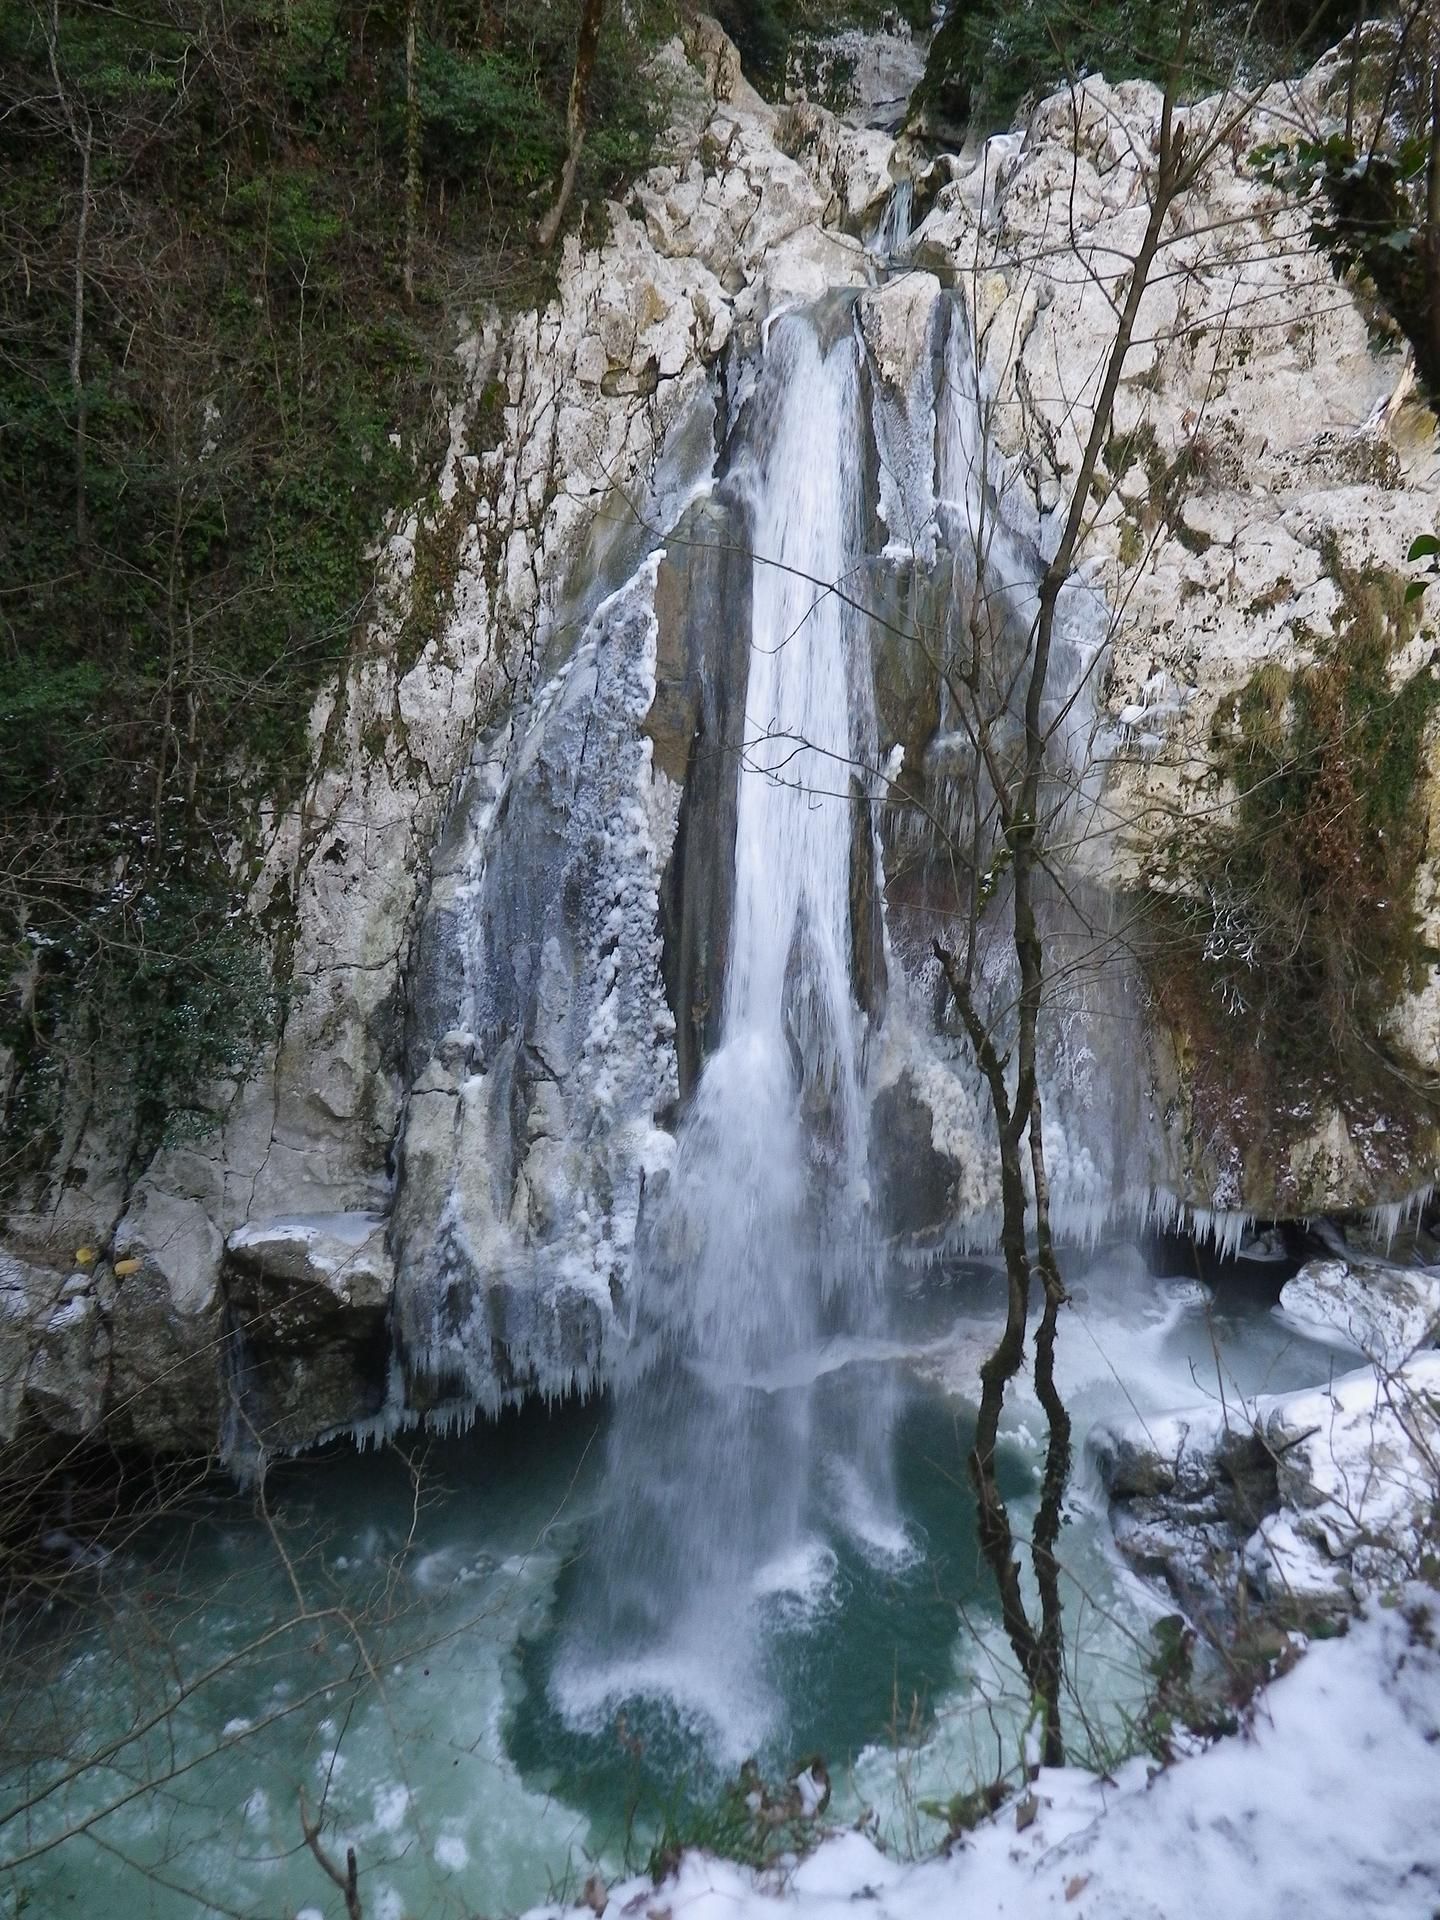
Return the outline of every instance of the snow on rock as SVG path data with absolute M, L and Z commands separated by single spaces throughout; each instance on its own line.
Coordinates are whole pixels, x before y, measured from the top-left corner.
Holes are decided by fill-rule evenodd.
M 250 1224 L 231 1233 L 226 1245 L 231 1263 L 242 1269 L 294 1287 L 324 1287 L 344 1305 L 384 1305 L 393 1285 L 393 1265 L 385 1245 L 386 1222 L 382 1215 L 363 1213 L 283 1218 Z
M 1321 1388 L 1258 1398 L 1247 1406 L 1206 1405 L 1193 1410 L 1100 1426 L 1087 1443 L 1112 1501 L 1112 1517 L 1120 1550 L 1142 1571 L 1165 1578 L 1183 1606 L 1223 1616 L 1257 1603 L 1283 1618 L 1344 1613 L 1376 1590 L 1412 1574 L 1424 1555 L 1436 1494 L 1436 1460 L 1440 1455 L 1440 1353 L 1425 1352 L 1390 1372 L 1364 1367 Z
M 1282 1289 L 1277 1312 L 1309 1335 L 1354 1350 L 1386 1370 L 1398 1366 L 1418 1348 L 1432 1343 L 1440 1320 L 1440 1271 L 1337 1259 L 1318 1259 L 1307 1262 Z
M 880 1920 L 930 1920 L 937 1914 L 1027 1920 L 1061 1914 L 1082 1920 L 1259 1920 L 1302 1914 L 1309 1920 L 1352 1920 L 1363 1913 L 1393 1920 L 1431 1920 L 1440 1900 L 1440 1830 L 1433 1813 L 1440 1796 L 1440 1613 L 1434 1592 L 1415 1586 L 1356 1622 L 1345 1637 L 1318 1643 L 1261 1697 L 1244 1731 L 1162 1769 L 1136 1758 L 1105 1779 L 1076 1769 L 1041 1771 L 1033 1784 L 1034 1818 L 1022 1826 L 1013 1801 L 942 1857 L 912 1865 L 889 1858 L 859 1832 L 835 1835 L 804 1860 L 761 1873 L 692 1853 L 660 1888 L 640 1879 L 613 1888 L 607 1911 L 624 1917 L 663 1913 L 671 1920 L 845 1920 L 859 1911 Z

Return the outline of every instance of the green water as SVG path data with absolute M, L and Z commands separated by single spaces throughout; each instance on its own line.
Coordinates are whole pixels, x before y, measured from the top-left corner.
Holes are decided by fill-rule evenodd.
M 567 1731 L 548 1690 L 549 1660 L 585 1571 L 586 1543 L 603 1524 L 604 1406 L 509 1417 L 460 1439 L 360 1455 L 346 1446 L 272 1472 L 263 1502 L 213 1484 L 194 1490 L 168 1520 L 148 1526 L 67 1606 L 12 1640 L 0 1749 L 0 1914 L 167 1920 L 210 1913 L 266 1920 L 340 1911 L 339 1895 L 303 1844 L 302 1813 L 323 1819 L 322 1844 L 339 1864 L 355 1845 L 367 1920 L 510 1912 L 580 1886 L 594 1862 L 616 1873 L 677 1811 L 719 1793 L 727 1774 L 709 1759 L 704 1729 L 669 1717 L 658 1703 L 631 1702 L 620 1730 Z M 899 1428 L 899 1494 L 913 1554 L 900 1566 L 869 1560 L 837 1532 L 814 1543 L 823 1578 L 803 1592 L 779 1591 L 764 1605 L 757 1653 L 783 1704 L 782 1723 L 761 1759 L 777 1774 L 820 1751 L 837 1774 L 862 1747 L 915 1741 L 957 1681 L 958 1602 L 982 1616 L 989 1602 L 979 1570 L 964 1458 L 971 1426 L 936 1394 L 910 1388 Z M 1016 1454 L 1005 1462 L 1009 1490 L 1022 1493 L 1030 1472 Z
M 117 1920 L 333 1920 L 344 1903 L 303 1842 L 302 1805 L 335 1862 L 355 1846 L 366 1920 L 471 1920 L 578 1893 L 593 1866 L 614 1877 L 671 1821 L 682 1825 L 735 1775 L 734 1751 L 719 1759 L 708 1727 L 653 1698 L 616 1699 L 578 1724 L 554 1678 L 567 1627 L 585 1593 L 588 1546 L 607 1523 L 603 1405 L 513 1416 L 454 1440 L 359 1454 L 346 1445 L 272 1473 L 263 1502 L 215 1482 L 200 1486 L 81 1585 L 82 1600 L 8 1633 L 0 1673 L 0 1920 L 71 1915 Z M 895 1849 L 925 1850 L 944 1832 L 922 1809 L 1015 1763 L 1024 1711 L 978 1554 L 966 1465 L 976 1358 L 993 1335 L 992 1282 L 972 1274 L 957 1288 L 938 1280 L 896 1300 L 909 1351 L 846 1366 L 826 1384 L 863 1413 L 885 1380 L 898 1395 L 896 1492 L 908 1553 L 885 1559 L 847 1534 L 842 1503 L 812 1515 L 801 1555 L 756 1602 L 754 1669 L 779 1704 L 758 1757 L 772 1780 L 821 1752 L 833 1774 L 835 1819 L 869 1818 Z M 1132 1256 L 1106 1256 L 1077 1278 L 1065 1330 L 1062 1385 L 1082 1439 L 1091 1421 L 1118 1411 L 1183 1405 L 1207 1392 L 1247 1393 L 1324 1378 L 1335 1357 L 1287 1334 L 1262 1297 L 1192 1298 L 1146 1278 Z M 1166 1609 L 1115 1565 L 1103 1508 L 1080 1459 L 1063 1537 L 1068 1665 L 1092 1721 L 1138 1697 L 1147 1620 Z M 1043 1423 L 1018 1384 L 1001 1463 L 1017 1539 L 1032 1520 Z
M 782 1706 L 777 1729 L 754 1756 L 766 1777 L 781 1778 L 817 1754 L 837 1773 L 868 1747 L 912 1744 L 931 1731 L 937 1705 L 956 1685 L 956 1645 L 964 1617 L 993 1611 L 989 1576 L 981 1563 L 966 1463 L 974 1421 L 936 1395 L 910 1388 L 897 1425 L 897 1492 L 911 1551 L 898 1560 L 868 1554 L 834 1525 L 813 1539 L 804 1578 L 760 1603 L 756 1658 Z M 568 1618 L 587 1577 L 585 1534 L 606 1523 L 603 1508 L 580 1530 L 574 1555 L 560 1571 L 553 1609 L 542 1632 L 521 1642 L 519 1662 L 525 1697 L 510 1726 L 509 1749 L 521 1771 L 591 1817 L 593 1838 L 609 1852 L 715 1800 L 734 1773 L 714 1759 L 705 1720 L 684 1715 L 663 1699 L 633 1697 L 615 1703 L 602 1726 L 578 1730 L 568 1725 L 554 1697 L 554 1673 Z M 1006 1497 L 1021 1498 L 1034 1486 L 1030 1466 L 1014 1449 L 1004 1451 L 998 1463 Z M 849 1391 L 863 1395 L 875 1369 L 854 1368 Z

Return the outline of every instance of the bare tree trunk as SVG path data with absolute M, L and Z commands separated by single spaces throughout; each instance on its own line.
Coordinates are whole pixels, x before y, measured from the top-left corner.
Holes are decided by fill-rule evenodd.
M 1027 1209 L 1011 1100 L 1005 1080 L 1005 1068 L 975 1006 L 971 988 L 952 954 L 937 940 L 932 945 L 987 1082 L 999 1129 L 1002 1194 L 1002 1243 L 1007 1275 L 1007 1316 L 1002 1338 L 981 1367 L 982 1397 L 969 1467 L 977 1501 L 977 1526 L 981 1547 L 998 1586 L 1003 1623 L 1017 1661 L 1032 1689 L 1037 1677 L 1038 1645 L 1024 1605 L 1010 1519 L 995 1474 L 995 1456 L 1006 1389 L 1022 1365 L 1031 1276 L 1025 1227 Z
M 1427 159 L 1425 224 L 1421 238 L 1425 270 L 1428 380 L 1432 394 L 1440 395 L 1440 57 L 1431 68 L 1430 119 Z
M 84 358 L 88 235 L 91 212 L 91 166 L 93 143 L 93 123 L 87 110 L 81 124 L 64 85 L 59 65 L 59 21 L 58 0 L 52 0 L 47 35 L 49 61 L 56 91 L 70 135 L 80 157 L 81 177 L 73 267 L 73 312 L 68 371 L 75 402 L 74 460 L 76 536 L 82 550 L 88 545 L 87 480 L 88 409 L 84 387 Z
M 572 196 L 586 131 L 589 88 L 603 22 L 605 0 L 585 0 L 580 26 L 575 63 L 567 106 L 567 154 L 555 202 L 539 224 L 537 235 L 541 247 L 548 250 L 557 236 Z
M 420 121 L 417 64 L 417 22 L 418 0 L 408 0 L 406 19 L 406 159 L 403 282 L 407 302 L 413 302 L 415 289 L 415 255 L 419 205 L 420 151 Z
M 1044 1755 L 1047 1765 L 1063 1765 L 1064 1745 L 1059 1703 L 1063 1682 L 1063 1612 L 1056 1547 L 1063 1515 L 1063 1501 L 1071 1464 L 1071 1420 L 1055 1382 L 1054 1363 L 1059 1311 L 1067 1298 L 1055 1252 L 1051 1229 L 1048 1180 L 1044 1151 L 1041 1103 L 1037 1084 L 1029 1125 L 1036 1228 L 1036 1261 L 1043 1287 L 1044 1307 L 1035 1342 L 1034 1381 L 1047 1420 L 1048 1440 L 1040 1503 L 1032 1531 L 1032 1562 L 1042 1607 L 1037 1649 L 1037 1693 L 1044 1708 Z
M 996 1580 L 1005 1628 L 1018 1663 L 1043 1716 L 1043 1755 L 1046 1765 L 1063 1765 L 1063 1629 L 1057 1544 L 1071 1456 L 1071 1423 L 1055 1382 L 1054 1361 L 1059 1311 L 1066 1298 L 1051 1231 L 1036 1042 L 1044 988 L 1044 953 L 1035 910 L 1035 878 L 1045 854 L 1039 838 L 1040 791 L 1048 738 L 1043 712 L 1060 593 L 1073 572 L 1095 475 L 1112 419 L 1114 401 L 1169 210 L 1188 182 L 1185 128 L 1174 121 L 1175 86 L 1185 58 L 1195 1 L 1188 0 L 1162 108 L 1155 186 L 1145 233 L 1130 269 L 1128 289 L 1111 345 L 1059 543 L 1042 579 L 1025 698 L 1023 755 L 1012 799 L 998 780 L 997 797 L 1012 874 L 1012 929 L 1020 976 L 1015 1089 L 1010 1093 L 1002 1060 L 974 1001 L 969 974 L 937 940 L 933 946 L 987 1085 L 998 1129 L 1002 1204 L 1002 1244 L 1008 1283 L 1007 1318 L 1001 1339 L 981 1370 L 982 1398 L 970 1466 L 977 1497 L 980 1543 Z M 1045 1304 L 1036 1339 L 1034 1380 L 1049 1428 L 1041 1501 L 1030 1539 L 1041 1610 L 1038 1632 L 1025 1607 L 1010 1522 L 995 1474 L 996 1443 L 1006 1388 L 1021 1368 L 1032 1278 L 1038 1268 Z M 1028 1129 L 1036 1253 L 1032 1266 L 1027 1231 L 1029 1208 L 1020 1150 Z

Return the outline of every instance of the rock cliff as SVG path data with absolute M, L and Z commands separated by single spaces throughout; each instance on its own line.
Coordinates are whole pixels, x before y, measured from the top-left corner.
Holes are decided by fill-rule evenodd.
M 1015 550 L 1030 566 L 1076 471 L 1127 261 L 1142 229 L 1158 94 L 1095 79 L 1042 103 L 1023 131 L 938 161 L 803 102 L 773 110 L 748 87 L 729 41 L 703 20 L 655 63 L 668 123 L 654 169 L 605 214 L 603 241 L 567 240 L 553 301 L 515 319 L 481 318 L 460 343 L 449 447 L 432 496 L 385 539 L 383 608 L 351 667 L 313 715 L 313 770 L 300 800 L 265 817 L 251 898 L 292 991 L 273 1055 L 246 1085 L 217 1089 L 213 1137 L 163 1149 L 133 1183 L 115 1173 L 102 1123 L 81 1127 L 0 1267 L 0 1433 L 24 1420 L 78 1438 L 112 1417 L 145 1445 L 302 1444 L 338 1429 L 428 1412 L 439 1419 L 600 1381 L 647 1183 L 665 1177 L 672 1119 L 710 1039 L 725 951 L 729 841 L 743 704 L 747 526 L 725 478 L 767 327 L 788 308 L 841 296 L 836 325 L 857 314 L 867 370 L 875 563 L 854 595 L 877 619 L 869 645 L 880 762 L 858 787 L 855 984 L 877 1034 L 873 1085 L 888 1114 L 876 1192 L 916 1245 L 981 1236 L 994 1185 L 973 1073 L 955 1036 L 937 1032 L 916 917 L 937 909 L 915 852 L 916 780 L 943 788 L 947 751 L 936 675 L 906 639 L 961 592 L 962 543 L 944 511 L 944 461 L 999 462 L 1015 495 Z M 1355 582 L 1399 567 L 1412 539 L 1440 519 L 1440 461 L 1432 416 L 1409 394 L 1404 360 L 1375 348 L 1362 306 L 1309 243 L 1307 218 L 1256 177 L 1246 155 L 1277 128 L 1333 113 L 1338 72 L 1327 65 L 1238 115 L 1227 102 L 1198 103 L 1190 122 L 1225 133 L 1174 220 L 1144 303 L 1083 551 L 1070 752 L 1086 811 L 1074 879 L 1103 901 L 1185 887 L 1175 854 L 1233 794 L 1222 744 L 1258 671 L 1304 672 L 1354 617 Z M 1084 1138 L 1100 1072 L 1076 1042 L 1057 1104 L 1076 1219 L 1124 1205 L 1270 1216 L 1383 1206 L 1432 1181 L 1440 1140 L 1422 1101 L 1390 1135 L 1376 1100 L 1288 1110 L 1283 1084 L 1245 1101 L 1208 1083 L 1192 1005 L 1165 1000 L 1131 967 L 1114 1010 L 1151 1028 L 1124 1077 L 1106 1067 L 1109 1147 Z M 1385 1044 L 1424 1081 L 1434 1071 L 1440 1000 L 1434 974 L 1412 976 L 1390 1012 Z M 1440 933 L 1440 854 L 1427 833 L 1439 766 L 1434 729 L 1424 733 L 1426 854 L 1415 884 L 1422 943 Z M 866 249 L 898 181 L 925 218 L 887 263 Z M 1386 656 L 1394 689 L 1430 672 L 1435 632 L 1412 620 Z M 986 447 L 943 446 L 963 366 Z M 890 921 L 887 954 L 867 859 L 884 868 Z

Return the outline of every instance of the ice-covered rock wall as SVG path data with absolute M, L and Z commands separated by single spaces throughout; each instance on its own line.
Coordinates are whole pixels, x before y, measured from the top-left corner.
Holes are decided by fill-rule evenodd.
M 963 943 L 970 903 L 955 874 L 971 858 L 978 762 L 953 703 L 978 619 L 985 621 L 994 738 L 1015 734 L 1047 530 L 1009 460 L 986 445 L 965 297 L 878 257 L 870 288 L 831 291 L 773 322 L 757 376 L 754 356 L 736 356 L 714 472 L 654 554 L 594 613 L 578 648 L 480 759 L 436 864 L 410 982 L 410 1082 L 399 1139 L 393 1233 L 400 1385 L 391 1414 L 454 1417 L 536 1390 L 554 1394 L 606 1378 L 614 1329 L 634 1319 L 633 1259 L 647 1191 L 670 1179 L 678 1120 L 733 1003 L 741 934 L 754 946 L 757 897 L 783 930 L 806 922 L 809 858 L 780 833 L 758 847 L 745 838 L 745 798 L 758 783 L 800 803 L 799 823 L 851 822 L 826 856 L 843 878 L 830 888 L 823 1019 L 806 986 L 809 948 L 771 956 L 775 1004 L 790 1006 L 787 1044 L 815 1137 L 851 1138 L 838 1088 L 884 1117 L 856 1186 L 868 1233 L 919 1252 L 992 1242 L 998 1229 L 993 1119 L 973 1051 L 945 1002 L 931 938 Z M 1054 1217 L 1061 1232 L 1085 1234 L 1143 1209 L 1162 1169 L 1131 1023 L 1097 1017 L 1133 997 L 1135 981 L 1090 939 L 1059 886 L 1045 909 L 1058 966 L 1043 1059 Z M 1061 594 L 1046 720 L 1054 721 L 1054 829 L 1093 799 L 1093 679 L 1107 631 L 1103 599 L 1081 580 Z M 1015 963 L 1002 888 L 981 917 L 979 989 L 1003 1045 Z M 791 677 L 783 707 L 769 685 L 776 650 L 802 664 L 830 629 L 844 633 L 848 678 Z M 814 504 L 826 499 L 843 472 L 847 559 L 809 559 Z M 761 1205 L 752 1179 L 726 1193 L 724 1130 L 712 1150 L 722 1216 Z M 785 1088 L 753 1086 L 735 1115 L 790 1112 Z M 864 1063 L 829 1077 L 836 1019 Z M 915 733 L 917 708 L 934 715 L 908 780 L 901 736 Z M 930 1183 L 918 1179 L 907 1141 L 928 1130 Z M 770 1077 L 788 1079 L 786 1046 L 776 1046 Z M 993 822 L 983 824 L 982 860 L 998 848 Z
M 501 1399 L 532 1388 L 552 1392 L 592 1380 L 630 1261 L 644 1180 L 668 1164 L 672 1141 L 656 1124 L 678 1097 L 673 1028 L 661 971 L 660 888 L 676 825 L 680 791 L 653 759 L 644 724 L 656 691 L 655 558 L 594 613 L 580 645 L 530 712 L 523 742 L 495 746 L 498 792 L 479 769 L 435 867 L 411 986 L 413 1078 L 405 1109 L 392 1244 L 397 1259 L 396 1323 L 412 1402 L 498 1407 Z

